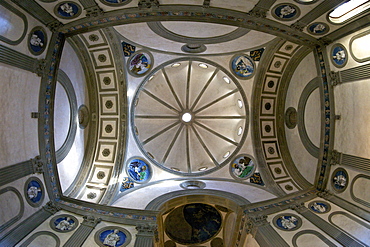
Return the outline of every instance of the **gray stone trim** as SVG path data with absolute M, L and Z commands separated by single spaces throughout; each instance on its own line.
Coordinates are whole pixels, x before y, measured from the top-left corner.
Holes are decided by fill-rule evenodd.
M 305 126 L 305 121 L 304 117 L 305 113 L 305 108 L 308 100 L 310 96 L 313 91 L 319 88 L 320 82 L 320 78 L 316 77 L 317 78 L 312 79 L 305 87 L 303 90 L 298 103 L 297 119 L 298 123 L 298 130 L 300 138 L 302 143 L 306 149 L 313 157 L 318 158 L 319 158 L 319 149 L 310 139 L 307 133 Z
M 17 197 L 19 201 L 19 206 L 20 208 L 18 214 L 11 219 L 6 222 L 2 225 L 0 227 L 0 233 L 2 232 L 9 227 L 22 218 L 22 217 L 24 213 L 24 201 L 21 194 L 16 188 L 12 187 L 6 187 L 0 190 L 0 195 L 9 192 L 13 192 Z M 0 242 L 1 244 L 1 240 Z
M 292 241 L 294 247 L 299 247 L 297 243 L 297 239 L 301 236 L 307 234 L 311 234 L 316 236 L 322 240 L 327 246 L 332 247 L 336 247 L 336 244 L 335 244 L 328 239 L 320 233 L 314 230 L 302 230 L 294 235 Z
M 42 223 L 52 215 L 52 213 L 43 208 L 42 208 L 23 221 L 14 228 L 4 236 L 0 239 L 0 246 L 9 247 L 10 247 L 14 246 L 35 229 Z
M 27 32 L 28 28 L 28 22 L 26 16 L 21 12 L 5 1 L 1 1 L 0 4 L 1 5 L 7 9 L 12 12 L 23 20 L 24 26 L 23 32 L 21 36 L 16 40 L 11 40 L 7 38 L 4 36 L 0 35 L 0 41 L 2 41 L 11 45 L 16 45 L 22 42 Z
M 147 24 L 148 26 L 153 32 L 162 37 L 176 42 L 192 44 L 216 44 L 224 42 L 227 42 L 236 39 L 245 35 L 250 31 L 249 29 L 241 28 L 240 27 L 233 31 L 229 33 L 223 35 L 217 36 L 212 37 L 200 38 L 189 37 L 177 34 L 172 32 L 163 26 L 162 23 L 157 21 L 158 22 L 148 22 Z
M 273 20 L 247 15 L 245 13 L 228 9 L 216 8 L 212 7 L 206 8 L 202 6 L 170 5 L 160 6 L 160 10 L 155 9 L 143 10 L 136 8 L 121 9 L 116 11 L 112 11 L 104 13 L 104 18 L 83 18 L 69 23 L 58 29 L 69 36 L 78 33 L 100 29 L 99 28 L 136 22 L 167 21 L 198 21 L 231 25 L 260 31 L 278 36 L 293 42 L 300 44 L 313 45 L 318 44 L 317 40 L 309 35 L 292 28 Z M 96 20 L 96 25 L 90 25 Z M 187 13 L 184 15 L 177 13 Z
M 63 70 L 59 69 L 58 71 L 57 80 L 62 86 L 66 92 L 70 108 L 70 115 L 69 128 L 66 139 L 65 140 L 61 147 L 56 151 L 56 162 L 59 163 L 67 156 L 74 142 L 77 130 L 77 122 L 76 120 L 78 115 L 77 102 L 77 98 L 71 81 L 68 76 Z
M 43 61 L 44 60 L 39 60 L 35 58 L 33 58 L 29 56 L 0 44 L 0 62 L 19 68 L 33 73 L 37 73 L 39 75 L 43 68 L 43 64 L 39 62 Z
M 323 1 L 296 22 L 293 24 L 291 25 L 296 25 L 303 28 L 301 30 L 306 26 L 317 19 L 324 14 L 335 7 L 343 2 L 343 0 L 333 0 L 329 1 Z
M 354 195 L 354 185 L 357 179 L 362 178 L 364 178 L 370 180 L 370 176 L 362 174 L 360 174 L 353 178 L 350 187 L 350 191 L 351 197 L 354 201 L 359 203 L 365 206 L 370 208 L 370 202 L 368 202 L 359 198 Z
M 86 16 L 89 17 L 96 17 L 102 15 L 104 12 L 98 5 L 94 0 L 79 0 L 79 1 L 83 7 L 86 12 Z
M 134 247 L 153 247 L 154 245 L 154 240 L 155 238 L 158 234 L 157 227 L 159 227 L 155 224 L 139 224 L 136 226 L 136 230 L 139 232 L 136 234 L 136 238 L 135 242 Z
M 93 163 L 95 148 L 87 148 L 80 167 L 78 174 L 68 189 L 63 194 L 72 197 L 76 197 L 86 182 Z M 96 81 L 95 73 L 93 68 L 91 59 L 89 54 L 82 40 L 76 36 L 72 36 L 74 37 L 68 38 L 68 42 L 76 52 L 80 61 L 83 66 L 86 80 L 91 82 Z M 94 114 L 99 112 L 98 107 L 98 103 L 95 99 L 98 97 L 95 84 L 93 83 L 87 83 L 87 92 L 88 90 L 90 117 Z M 87 135 L 88 136 L 87 143 L 96 143 L 98 123 L 92 119 L 89 123 L 89 127 Z
M 339 71 L 342 84 L 343 83 L 344 83 L 356 81 L 370 78 L 370 64 L 367 64 L 363 65 L 340 71 Z
M 329 222 L 340 229 L 345 232 L 354 239 L 356 240 L 364 246 L 369 246 L 365 243 L 364 243 L 358 239 L 353 236 L 348 232 L 339 226 L 334 223 L 332 219 L 334 215 L 343 215 L 352 220 L 365 227 L 370 230 L 370 225 L 349 214 L 346 212 L 332 212 L 328 217 Z
M 361 218 L 369 222 L 370 222 L 370 211 L 368 211 L 359 207 L 356 205 L 342 198 L 338 197 L 335 195 L 334 195 L 328 191 L 324 191 L 326 192 L 321 192 L 317 195 L 335 204 L 344 209 Z
M 31 244 L 33 240 L 40 236 L 44 235 L 49 236 L 55 239 L 56 243 L 55 247 L 59 247 L 60 245 L 60 241 L 59 237 L 55 234 L 51 232 L 47 231 L 40 231 L 35 233 L 31 236 L 19 246 L 22 247 L 26 247 L 30 245 L 28 244 Z
M 193 189 L 191 190 L 184 190 L 171 192 L 163 195 L 159 196 L 153 200 L 146 206 L 145 210 L 154 210 L 156 211 L 160 210 L 163 205 L 168 201 L 177 198 L 181 197 L 198 198 L 199 200 L 203 200 L 202 197 L 215 197 L 222 198 L 225 202 L 230 201 L 240 206 L 250 204 L 250 202 L 246 199 L 238 195 L 234 194 L 230 192 L 226 192 L 222 191 L 205 189 Z
M 84 220 L 79 227 L 66 242 L 63 246 L 64 247 L 73 247 L 82 246 L 85 241 L 92 231 L 93 231 L 97 224 L 101 222 L 101 218 L 96 218 L 93 216 L 83 216 Z
M 292 207 L 292 208 L 312 223 L 321 230 L 340 243 L 344 246 L 359 247 L 364 247 L 364 245 L 352 237 L 331 224 L 308 209 L 302 204 L 298 204 Z
M 339 155 L 339 159 L 337 164 L 345 166 L 348 166 L 364 172 L 370 172 L 370 159 L 360 157 L 348 154 L 342 153 L 338 153 Z
M 312 52 L 312 49 L 305 47 L 303 47 L 296 51 L 286 66 L 288 69 L 285 70 L 281 78 L 276 100 L 275 112 L 276 120 L 276 126 L 284 126 L 284 115 L 286 98 L 290 82 L 293 75 L 300 62 L 310 53 Z M 299 171 L 295 165 L 290 153 L 287 142 L 285 132 L 285 127 L 276 129 L 280 152 L 286 169 L 287 169 L 290 175 L 298 185 L 299 187 L 304 188 L 309 188 L 311 185 Z M 304 109 L 299 108 L 298 104 L 297 114 L 298 112 L 298 126 L 302 126 L 302 124 L 299 120 L 301 113 L 304 114 Z
M 46 26 L 52 27 L 59 26 L 57 27 L 62 26 L 62 24 L 48 12 L 35 1 L 14 0 L 10 0 L 16 4 L 29 14 L 38 20 Z
M 21 178 L 34 173 L 34 171 L 33 167 L 34 163 L 33 159 L 30 159 L 30 160 L 22 162 L 12 165 L 4 167 L 0 169 L 0 187 L 9 183 L 17 180 Z

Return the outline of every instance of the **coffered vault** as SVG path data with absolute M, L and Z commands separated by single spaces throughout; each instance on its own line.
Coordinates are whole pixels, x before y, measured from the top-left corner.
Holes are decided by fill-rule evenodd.
M 0 138 L 2 144 L 0 167 L 0 246 L 7 246 L 176 246 L 369 246 L 369 187 L 368 114 L 370 107 L 367 100 L 370 52 L 366 45 L 369 40 L 369 1 L 276 0 L 237 0 L 232 2 L 189 0 L 177 4 L 173 1 L 89 0 L 70 1 L 44 0 L 31 1 L 5 0 L 0 5 L 0 69 L 3 76 L 0 98 L 4 106 L 1 110 L 4 121 Z

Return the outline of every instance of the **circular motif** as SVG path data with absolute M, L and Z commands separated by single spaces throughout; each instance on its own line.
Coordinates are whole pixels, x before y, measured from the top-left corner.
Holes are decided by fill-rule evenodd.
M 51 219 L 49 224 L 52 229 L 58 232 L 68 232 L 72 231 L 77 227 L 79 223 L 76 217 L 66 214 L 62 214 L 56 216 Z
M 275 153 L 275 149 L 272 147 L 268 147 L 268 149 L 267 149 L 269 154 L 274 154 Z
M 111 109 L 113 106 L 113 102 L 111 100 L 107 100 L 105 103 L 105 105 L 107 109 Z
M 120 6 L 125 5 L 131 2 L 133 0 L 99 0 L 104 4 L 110 6 Z
M 100 179 L 106 178 L 104 177 L 106 176 L 104 171 L 99 171 L 97 174 L 97 178 Z
M 87 194 L 87 198 L 89 199 L 93 199 L 97 197 L 97 194 L 95 192 L 91 192 Z
M 99 40 L 99 36 L 95 34 L 91 34 L 90 36 L 89 34 L 89 40 L 93 42 L 95 42 Z
M 140 158 L 134 158 L 129 161 L 126 170 L 127 168 L 127 173 L 130 178 L 135 182 L 139 183 L 143 183 L 148 182 L 152 175 L 151 170 L 147 162 Z
M 101 62 L 106 62 L 107 58 L 104 54 L 100 54 L 99 56 L 98 54 L 98 60 Z
M 189 180 L 191 181 L 186 181 L 181 183 L 180 186 L 181 187 L 184 189 L 203 189 L 207 186 L 206 185 L 204 182 L 200 181 L 193 181 Z
M 247 79 L 251 78 L 254 74 L 255 70 L 255 64 L 253 60 L 253 59 L 246 55 L 235 55 L 232 59 L 231 58 L 230 67 L 233 72 L 238 78 L 243 79 Z
M 237 179 L 246 179 L 252 176 L 256 168 L 256 166 L 252 159 L 247 155 L 242 154 L 244 155 L 239 155 L 231 162 L 230 167 L 230 171 L 232 176 Z
M 264 106 L 266 110 L 270 110 L 272 106 L 271 103 L 267 102 Z
M 334 65 L 339 68 L 341 68 L 345 66 L 348 60 L 348 53 L 345 47 L 341 44 L 338 43 L 333 45 L 331 51 L 331 55 L 332 59 L 331 60 Z
M 312 4 L 318 1 L 319 0 L 294 0 L 298 3 L 303 4 Z
M 109 86 L 111 82 L 111 78 L 109 77 L 104 77 L 103 79 L 103 83 L 108 86 L 108 84 Z
M 143 76 L 148 73 L 151 69 L 153 65 L 153 59 L 152 55 L 148 52 L 143 50 L 141 50 L 132 54 L 128 61 L 129 61 L 127 64 L 128 68 L 128 72 L 133 76 L 138 77 Z
M 111 153 L 109 149 L 105 149 L 102 151 L 102 155 L 105 157 L 108 157 L 110 154 Z
M 268 134 L 272 129 L 273 128 L 269 125 L 265 125 L 265 130 Z
M 176 243 L 171 240 L 168 240 L 164 243 L 164 247 L 176 247 Z
M 330 211 L 331 207 L 329 204 L 323 201 L 314 201 L 309 203 L 308 208 L 317 213 L 326 213 Z
M 296 19 L 300 14 L 300 9 L 296 6 L 292 4 L 288 3 L 281 3 L 283 4 L 279 4 L 272 10 L 272 14 L 276 19 L 284 21 L 290 21 Z
M 81 105 L 78 110 L 78 118 L 79 126 L 81 129 L 85 129 L 87 126 L 89 122 L 89 113 L 88 109 L 86 105 Z
M 269 81 L 267 85 L 269 88 L 273 88 L 275 84 L 274 81 L 270 80 L 272 81 Z
M 38 178 L 36 177 L 32 177 L 27 180 L 25 184 L 24 191 L 25 197 L 28 203 L 33 207 L 38 207 L 42 204 L 45 194 L 45 192 L 44 187 L 42 181 Z
M 206 51 L 206 49 L 207 49 L 205 45 L 201 44 L 186 44 L 182 46 L 181 49 L 183 52 L 192 53 L 200 53 Z
M 113 129 L 112 125 L 108 124 L 105 126 L 105 130 L 107 133 L 111 133 L 113 130 Z
M 95 233 L 94 239 L 97 244 L 102 247 L 123 247 L 128 245 L 131 241 L 131 234 L 125 229 L 120 227 L 114 226 L 109 226 L 101 229 Z
M 321 35 L 325 34 L 329 32 L 329 27 L 326 23 L 320 22 L 315 22 L 317 23 L 313 23 L 307 27 L 307 31 L 311 34 L 316 35 Z
M 180 244 L 187 245 L 199 244 L 206 242 L 216 235 L 221 230 L 222 222 L 222 218 L 220 213 L 212 206 L 200 203 L 194 203 L 181 206 L 175 209 L 169 213 L 165 220 L 164 226 L 167 236 L 174 241 Z
M 349 180 L 348 174 L 346 170 L 342 168 L 338 168 L 333 172 L 331 182 L 332 180 L 332 186 L 336 192 L 342 192 L 347 188 L 348 184 L 348 178 Z
M 141 150 L 151 162 L 169 172 L 176 174 L 198 176 L 214 171 L 229 163 L 234 155 L 238 152 L 248 132 L 248 104 L 242 88 L 238 82 L 228 71 L 214 63 L 204 59 L 196 58 L 183 58 L 170 61 L 158 67 L 144 80 L 132 101 L 131 117 L 133 134 Z
M 280 214 L 276 216 L 275 216 L 273 220 L 273 223 L 278 229 L 286 231 L 293 231 L 298 229 L 302 225 L 302 221 L 300 217 L 294 214 Z
M 78 4 L 74 2 L 66 1 L 67 2 L 62 2 L 55 6 L 54 13 L 59 17 L 65 19 L 72 19 L 78 17 L 81 13 L 81 8 Z
M 292 129 L 296 127 L 297 123 L 297 112 L 295 108 L 293 107 L 288 107 L 285 113 L 285 123 L 287 127 L 287 128 Z
M 47 35 L 44 29 L 43 28 L 38 26 L 32 29 L 29 35 L 28 43 L 28 47 L 31 53 L 35 55 L 39 55 L 46 49 L 47 45 Z

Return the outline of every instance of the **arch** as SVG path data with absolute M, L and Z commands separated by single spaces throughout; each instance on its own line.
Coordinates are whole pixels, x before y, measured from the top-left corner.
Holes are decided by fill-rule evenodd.
M 146 207 L 145 210 L 162 211 L 166 211 L 165 209 L 169 207 L 168 205 L 173 205 L 176 201 L 184 203 L 195 202 L 214 203 L 224 207 L 226 207 L 236 211 L 237 207 L 245 205 L 250 203 L 248 200 L 238 195 L 228 192 L 214 190 L 202 189 L 192 189 L 190 190 L 176 191 L 168 193 L 158 197 L 150 202 Z
M 70 114 L 71 112 L 70 119 L 69 128 L 67 136 L 64 142 L 60 148 L 56 151 L 56 159 L 57 163 L 60 163 L 68 154 L 74 142 L 77 130 L 77 125 L 76 121 L 78 114 L 77 102 L 77 98 L 71 81 L 67 74 L 61 69 L 59 69 L 58 72 L 57 81 L 61 84 L 65 91 L 67 95 L 70 107 Z
M 316 236 L 324 242 L 327 246 L 332 247 L 336 247 L 337 245 L 333 243 L 323 235 L 320 233 L 316 231 L 312 230 L 304 230 L 297 233 L 293 236 L 292 242 L 294 247 L 298 247 L 297 241 L 300 236 L 307 234 L 311 234 Z
M 53 238 L 56 242 L 55 247 L 59 247 L 60 245 L 60 241 L 59 237 L 55 234 L 51 232 L 47 231 L 39 231 L 41 232 L 37 232 L 32 235 L 24 242 L 19 246 L 22 247 L 26 247 L 30 245 L 33 241 L 34 240 L 40 236 L 49 236 Z
M 360 198 L 355 196 L 354 190 L 355 182 L 359 179 L 363 178 L 369 180 L 370 180 L 370 176 L 362 174 L 360 174 L 353 178 L 353 179 L 350 186 L 350 193 L 353 200 L 367 207 L 370 207 L 370 202 L 364 200 Z
M 2 232 L 9 227 L 22 218 L 22 217 L 24 213 L 24 201 L 21 194 L 16 188 L 12 187 L 6 187 L 0 190 L 0 195 L 9 192 L 13 192 L 17 197 L 19 201 L 20 208 L 18 214 L 12 218 L 2 225 L 0 227 L 0 233 Z
M 21 43 L 25 36 L 28 28 L 28 24 L 26 16 L 21 12 L 6 2 L 5 1 L 1 1 L 0 4 L 1 5 L 7 9 L 12 12 L 20 18 L 21 18 L 24 24 L 24 27 L 23 32 L 20 37 L 16 40 L 12 40 L 8 38 L 1 35 L 0 36 L 0 41 L 2 41 L 11 45 L 17 45 L 20 43 Z M 0 25 L 5 25 L 3 24 L 2 24 Z
M 314 78 L 308 83 L 302 92 L 302 93 L 299 100 L 297 114 L 297 118 L 298 130 L 300 138 L 302 142 L 302 143 L 306 149 L 313 157 L 318 158 L 319 156 L 319 149 L 310 139 L 307 133 L 307 131 L 305 127 L 305 121 L 304 117 L 305 109 L 307 102 L 312 92 L 318 88 L 319 86 L 319 78 Z

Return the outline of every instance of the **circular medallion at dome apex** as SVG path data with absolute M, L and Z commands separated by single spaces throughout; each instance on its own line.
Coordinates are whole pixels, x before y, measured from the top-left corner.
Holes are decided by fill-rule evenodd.
M 249 112 L 247 99 L 240 84 L 227 70 L 213 62 L 198 58 L 184 58 L 170 61 L 157 67 L 143 81 L 134 97 L 131 112 L 131 122 L 134 135 L 139 147 L 149 160 L 159 167 L 172 173 L 188 176 L 202 175 L 216 170 L 227 164 L 240 149 L 245 140 L 248 129 Z

